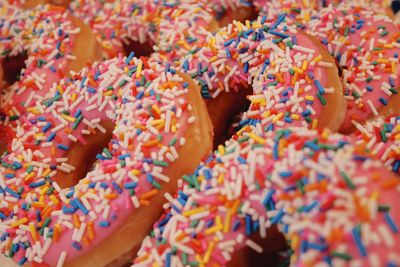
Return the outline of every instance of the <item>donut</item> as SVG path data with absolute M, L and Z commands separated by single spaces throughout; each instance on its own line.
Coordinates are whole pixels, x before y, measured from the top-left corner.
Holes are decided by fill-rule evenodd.
M 199 85 L 213 123 L 216 139 L 226 130 L 226 123 L 238 111 L 242 110 L 244 96 L 248 94 L 263 94 L 264 80 L 271 79 L 271 83 L 280 82 L 283 78 L 287 79 L 283 85 L 264 88 L 278 98 L 278 94 L 282 94 L 281 100 L 268 103 L 268 109 L 276 105 L 277 109 L 267 116 L 272 120 L 273 124 L 303 123 L 302 118 L 308 117 L 308 127 L 329 127 L 333 130 L 337 130 L 343 119 L 345 110 L 344 99 L 342 93 L 343 89 L 340 82 L 337 69 L 333 61 L 320 44 L 309 36 L 296 29 L 296 25 L 286 20 L 286 16 L 282 15 L 276 20 L 269 20 L 264 17 L 260 17 L 255 21 L 243 23 L 235 22 L 220 30 L 206 41 L 207 45 L 182 58 L 170 53 L 155 53 L 150 57 L 150 61 L 172 61 L 174 66 L 194 79 Z M 298 75 L 289 82 L 290 77 L 274 76 L 270 78 L 275 72 L 270 67 L 272 74 L 264 70 L 269 66 L 282 66 L 282 71 L 286 73 L 287 69 L 285 54 L 287 51 L 287 58 L 294 59 L 300 58 L 302 62 L 296 60 L 296 69 L 303 73 Z M 260 105 L 265 106 L 271 96 L 253 96 L 249 99 L 256 105 L 255 109 L 259 110 Z M 253 117 L 262 120 L 266 114 L 256 113 L 256 110 L 248 114 L 249 123 L 256 121 Z M 296 92 L 292 98 L 293 84 L 299 81 Z M 320 117 L 320 110 L 333 114 L 329 116 Z M 254 77 L 259 81 L 258 86 L 251 87 Z M 319 100 L 316 95 L 319 90 L 325 96 Z M 304 48 L 296 44 L 297 39 L 304 43 Z M 296 49 L 290 49 L 294 42 Z M 304 72 L 299 69 L 305 67 Z
M 63 8 L 49 5 L 41 5 L 33 9 L 25 10 L 10 6 L 3 7 L 2 13 L 7 15 L 1 17 L 0 34 L 0 52 L 6 85 L 5 94 L 2 99 L 1 108 L 10 116 L 20 116 L 37 98 L 45 95 L 53 83 L 68 75 L 70 71 L 78 71 L 88 63 L 101 59 L 101 50 L 90 29 L 79 20 L 72 16 L 65 13 Z
M 379 117 L 375 119 L 367 121 L 364 125 L 357 123 L 356 126 L 357 130 L 354 134 L 357 139 L 358 146 L 368 151 L 384 162 L 386 166 L 394 172 L 399 175 L 400 171 L 400 117 L 395 115 L 384 118 Z
M 118 0 L 113 2 L 107 2 L 96 0 L 73 0 L 69 5 L 70 12 L 85 22 L 95 33 L 98 39 L 102 45 L 107 57 L 111 58 L 121 53 L 128 54 L 133 51 L 137 56 L 148 55 L 153 51 L 153 46 L 158 45 L 157 49 L 168 50 L 174 44 L 168 42 L 171 40 L 177 40 L 182 43 L 190 43 L 199 42 L 201 47 L 202 36 L 209 31 L 213 31 L 217 29 L 217 23 L 212 15 L 212 11 L 209 7 L 203 3 L 192 0 L 171 2 L 146 0 L 142 1 Z M 162 46 L 166 43 L 166 47 Z
M 20 127 L 8 153 L 1 157 L 0 178 L 0 227 L 1 231 L 0 246 L 2 253 L 21 265 L 28 263 L 43 266 L 103 266 L 131 255 L 162 212 L 163 193 L 175 191 L 177 178 L 193 171 L 202 157 L 211 150 L 211 128 L 208 116 L 199 92 L 192 81 L 186 75 L 166 70 L 165 66 L 151 67 L 132 56 L 124 58 L 120 57 L 95 64 L 70 78 L 61 80 L 57 85 L 54 95 L 37 102 Z
M 247 20 L 251 20 L 256 18 L 256 12 L 253 5 L 252 1 L 248 0 L 213 0 L 204 2 L 210 4 L 213 11 L 213 13 L 220 27 L 226 26 L 234 21 L 234 20 L 243 22 Z
M 133 266 L 246 266 L 254 260 L 254 254 L 260 253 L 261 259 L 258 264 L 262 262 L 262 256 L 279 242 L 273 231 L 275 226 L 284 234 L 292 250 L 290 265 L 297 266 L 395 266 L 400 263 L 398 226 L 400 222 L 397 210 L 399 178 L 383 166 L 381 162 L 359 153 L 350 138 L 327 131 L 308 130 L 304 128 L 289 128 L 267 133 L 266 138 L 249 133 L 240 139 L 229 141 L 226 146 L 217 151 L 200 165 L 192 176 L 188 176 L 175 198 L 168 196 L 169 201 L 164 214 L 154 226 L 153 231 L 143 242 Z M 245 254 L 246 248 L 256 252 Z
M 361 7 L 342 4 L 336 8 L 331 7 L 322 10 L 319 15 L 313 18 L 306 27 L 306 32 L 320 39 L 327 48 L 330 54 L 335 57 L 342 72 L 342 79 L 345 89 L 345 95 L 347 102 L 346 118 L 340 130 L 345 133 L 354 131 L 353 121 L 361 123 L 370 117 L 392 113 L 398 108 L 400 96 L 397 89 L 399 85 L 398 75 L 400 71 L 398 57 L 399 51 L 399 26 L 394 23 L 386 16 Z

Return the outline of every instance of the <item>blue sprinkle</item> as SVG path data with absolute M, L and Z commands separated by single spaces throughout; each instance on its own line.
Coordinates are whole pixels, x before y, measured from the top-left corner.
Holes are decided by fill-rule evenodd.
M 27 262 L 28 259 L 25 257 L 23 257 L 18 263 L 18 265 L 22 266 L 23 265 Z
M 315 80 L 314 82 L 317 87 L 320 94 L 323 95 L 325 93 L 324 90 L 324 89 L 319 81 L 320 80 Z
M 308 249 L 313 249 L 321 252 L 326 250 L 329 247 L 325 244 L 320 244 L 309 242 L 307 244 Z
M 131 182 L 129 183 L 125 183 L 124 186 L 125 189 L 133 189 L 137 186 L 137 182 Z
M 392 232 L 397 233 L 398 233 L 398 228 L 396 224 L 393 219 L 387 211 L 384 216 L 384 218 L 387 223 L 392 231 Z
M 268 33 L 279 37 L 286 38 L 291 37 L 287 34 L 285 34 L 277 31 L 271 30 L 269 30 Z
M 57 147 L 58 148 L 62 150 L 67 151 L 69 150 L 69 146 L 62 144 L 58 144 Z
M 262 202 L 263 206 L 266 207 L 268 203 L 272 200 L 272 198 L 273 194 L 274 196 L 275 190 L 270 190 L 265 197 Z
M 56 133 L 51 133 L 47 138 L 47 142 L 51 142 L 56 136 Z
M 309 212 L 313 209 L 318 206 L 319 202 L 320 201 L 315 201 L 309 205 L 304 207 L 304 210 L 305 212 Z
M 99 226 L 104 227 L 109 227 L 110 225 L 111 224 L 107 221 L 100 221 L 99 224 Z
M 281 173 L 279 174 L 282 178 L 286 178 L 292 176 L 292 172 L 290 171 L 281 171 L 283 172 L 279 172 Z
M 225 50 L 227 58 L 231 58 L 232 56 L 229 49 L 227 48 L 225 48 Z
M 74 241 L 73 243 L 72 241 L 72 247 L 73 247 L 78 250 L 81 250 L 82 248 L 82 247 L 78 242 Z
M 246 215 L 245 219 L 246 233 L 247 235 L 251 235 L 252 232 L 251 228 L 252 230 L 252 222 L 251 217 L 250 215 Z
M 229 40 L 224 43 L 224 47 L 226 47 L 230 45 L 234 42 L 235 39 L 231 39 Z
M 12 188 L 6 187 L 3 189 L 8 193 L 14 197 L 19 199 L 20 197 L 20 195 L 16 192 L 11 189 Z
M 44 180 L 39 180 L 41 181 L 34 182 L 29 184 L 29 187 L 32 188 L 36 188 L 46 184 L 46 181 Z
M 5 178 L 10 179 L 15 177 L 15 175 L 13 174 L 7 174 L 6 173 Z
M 235 222 L 233 224 L 233 231 L 237 231 L 240 227 L 241 223 L 240 220 L 235 220 Z
M 129 64 L 130 61 L 134 58 L 135 54 L 134 52 L 131 52 L 127 58 L 126 57 L 125 63 L 128 64 Z
M 88 211 L 87 209 L 78 198 L 76 198 L 72 200 L 71 199 L 70 204 L 76 208 L 80 209 L 83 213 L 87 215 L 89 213 L 89 209 Z
M 166 267 L 170 267 L 171 265 L 171 261 L 172 255 L 169 251 L 166 255 Z
M 6 219 L 7 218 L 4 213 L 0 212 L 0 219 Z
M 280 15 L 279 15 L 277 19 L 271 27 L 272 30 L 277 28 L 279 25 L 279 24 L 283 22 L 286 16 L 282 14 Z
M 282 209 L 280 209 L 277 215 L 272 218 L 271 221 L 272 224 L 276 224 L 276 223 L 280 222 L 280 221 L 284 215 L 284 213 Z
M 366 88 L 367 91 L 372 92 L 373 91 L 373 87 L 369 85 L 367 85 Z
M 62 209 L 64 214 L 73 214 L 75 212 L 75 208 L 71 207 L 63 206 Z
M 386 99 L 382 97 L 380 97 L 379 100 L 382 104 L 386 106 L 388 103 Z
M 365 247 L 362 242 L 361 238 L 357 229 L 358 228 L 353 228 L 352 230 L 352 234 L 354 241 L 355 242 L 357 247 L 360 254 L 365 257 L 367 256 L 367 252 Z

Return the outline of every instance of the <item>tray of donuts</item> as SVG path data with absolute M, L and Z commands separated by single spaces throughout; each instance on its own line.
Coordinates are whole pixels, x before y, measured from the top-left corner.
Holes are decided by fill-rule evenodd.
M 65 266 L 362 266 L 400 266 L 400 214 L 396 206 L 400 201 L 400 60 L 400 30 L 397 20 L 398 2 L 361 0 L 350 1 L 238 0 L 115 0 L 0 0 L 0 151 L 0 266 L 60 267 Z

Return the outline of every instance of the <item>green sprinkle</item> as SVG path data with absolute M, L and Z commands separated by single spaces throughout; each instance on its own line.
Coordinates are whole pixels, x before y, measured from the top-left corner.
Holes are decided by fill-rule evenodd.
M 350 189 L 354 190 L 356 188 L 354 184 L 351 180 L 349 176 L 343 171 L 340 171 L 341 176 L 344 178 L 345 182 Z

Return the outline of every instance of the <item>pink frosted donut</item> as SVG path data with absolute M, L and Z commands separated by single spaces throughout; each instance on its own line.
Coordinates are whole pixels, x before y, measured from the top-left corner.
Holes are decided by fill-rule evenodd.
M 206 40 L 206 45 L 193 52 L 189 49 L 185 57 L 179 57 L 185 52 L 159 53 L 153 54 L 150 59 L 151 62 L 169 61 L 178 70 L 187 74 L 197 82 L 205 99 L 210 116 L 214 126 L 216 138 L 225 132 L 225 125 L 229 118 L 242 109 L 245 95 L 255 93 L 249 98 L 253 104 L 246 118 L 248 124 L 265 119 L 271 121 L 271 128 L 289 125 L 305 125 L 310 128 L 329 127 L 333 130 L 337 130 L 343 118 L 345 109 L 341 83 L 333 60 L 317 41 L 297 29 L 296 25 L 283 15 L 275 20 L 270 20 L 264 17 L 260 17 L 255 21 L 243 23 L 235 22 L 220 30 Z M 270 110 L 270 113 L 258 112 L 261 108 Z M 291 58 L 291 64 L 286 64 L 286 58 Z M 320 115 L 322 110 L 330 115 Z M 257 80 L 252 89 L 253 79 Z M 289 67 L 292 74 L 286 73 Z M 275 70 L 271 66 L 277 68 L 280 73 Z M 267 86 L 269 82 L 275 85 Z
M 261 255 L 277 244 L 271 229 L 277 226 L 287 239 L 292 250 L 291 266 L 395 266 L 400 264 L 400 236 L 398 229 L 400 222 L 398 211 L 399 194 L 397 189 L 400 179 L 378 161 L 359 154 L 349 138 L 328 132 L 309 131 L 303 128 L 291 128 L 267 133 L 266 139 L 250 133 L 236 140 L 229 141 L 226 146 L 217 151 L 201 165 L 192 176 L 185 177 L 185 183 L 174 199 L 170 195 L 165 214 L 154 226 L 152 233 L 144 241 L 133 266 L 245 266 L 255 258 L 244 253 L 246 247 L 261 253 L 258 263 L 264 262 Z
M 120 53 L 124 53 L 132 51 L 139 55 L 147 55 L 151 53 L 154 45 L 161 46 L 156 49 L 169 50 L 175 43 L 168 43 L 171 39 L 181 45 L 186 43 L 186 45 L 198 42 L 201 47 L 201 41 L 205 38 L 199 38 L 206 34 L 209 30 L 214 31 L 218 27 L 212 14 L 212 10 L 204 3 L 192 0 L 182 2 L 168 3 L 170 2 L 148 0 L 142 1 L 120 0 L 109 2 L 105 2 L 97 0 L 74 0 L 69 5 L 70 12 L 85 22 L 95 33 L 108 57 L 112 57 Z M 164 47 L 165 43 L 169 44 Z
M 342 78 L 345 88 L 347 103 L 346 119 L 341 128 L 344 133 L 354 130 L 353 121 L 361 123 L 370 117 L 385 114 L 392 113 L 398 109 L 400 95 L 398 91 L 400 68 L 399 58 L 400 44 L 399 39 L 400 35 L 399 26 L 394 23 L 388 17 L 360 7 L 342 4 L 338 7 L 324 9 L 308 23 L 306 31 L 320 39 L 337 61 L 342 70 Z
M 256 15 L 253 4 L 251 0 L 213 0 L 209 1 L 205 0 L 201 0 L 206 4 L 210 5 L 217 20 L 220 26 L 225 26 L 234 21 L 234 20 L 243 22 L 247 20 L 254 19 Z
M 396 173 L 400 175 L 400 117 L 395 115 L 384 118 L 377 117 L 376 119 L 367 121 L 364 125 L 356 124 L 357 131 L 354 134 L 358 140 L 356 143 L 385 163 L 386 166 Z
M 37 98 L 44 96 L 55 82 L 66 76 L 70 70 L 77 71 L 84 67 L 86 63 L 100 59 L 101 51 L 90 29 L 77 19 L 65 13 L 63 8 L 46 5 L 27 10 L 22 10 L 12 6 L 3 6 L 0 11 L 5 15 L 1 17 L 0 34 L 0 51 L 6 85 L 10 87 L 5 90 L 0 107 L 12 119 L 24 113 L 26 109 L 33 105 Z
M 10 151 L 1 158 L 0 175 L 0 244 L 1 252 L 19 264 L 28 264 L 43 266 L 101 266 L 130 257 L 161 213 L 164 193 L 174 191 L 178 177 L 193 171 L 204 154 L 209 153 L 211 145 L 211 126 L 199 93 L 191 79 L 168 70 L 163 66 L 150 68 L 141 61 L 131 56 L 97 63 L 68 79 L 60 80 L 52 94 L 39 100 L 22 121 L 10 146 Z

